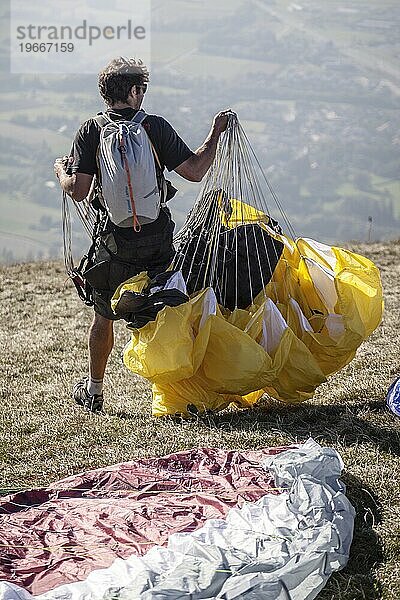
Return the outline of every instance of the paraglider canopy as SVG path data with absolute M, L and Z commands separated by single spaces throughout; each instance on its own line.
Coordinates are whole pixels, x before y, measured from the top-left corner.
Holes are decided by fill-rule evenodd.
M 169 270 L 160 279 L 151 281 L 144 272 L 119 286 L 112 301 L 113 310 L 128 320 L 133 331 L 124 353 L 124 362 L 130 370 L 145 377 L 153 383 L 153 414 L 159 416 L 167 414 L 187 415 L 192 411 L 219 410 L 231 404 L 241 407 L 251 406 L 265 393 L 284 402 L 299 402 L 312 397 L 317 386 L 352 359 L 358 346 L 379 324 L 382 312 L 382 290 L 378 271 L 371 261 L 354 253 L 304 238 L 295 239 L 293 229 L 236 116 L 232 114 L 213 163 L 193 208 L 175 239 L 176 253 Z M 271 199 L 288 233 L 283 233 L 278 221 L 272 217 L 267 198 Z M 147 316 L 134 311 L 140 300 L 146 305 Z

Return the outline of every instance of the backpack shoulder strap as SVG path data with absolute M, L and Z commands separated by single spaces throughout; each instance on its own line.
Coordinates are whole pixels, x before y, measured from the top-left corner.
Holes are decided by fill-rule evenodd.
M 102 129 L 106 125 L 110 123 L 115 123 L 108 116 L 106 113 L 102 112 L 99 112 L 94 118 L 94 119 Z
M 146 131 L 148 139 L 154 155 L 155 159 L 156 162 L 162 175 L 163 171 L 158 155 L 154 146 L 149 136 Z
M 168 185 L 164 175 L 163 170 L 158 155 L 154 146 L 149 136 L 146 131 L 146 133 L 149 141 L 154 157 L 156 165 L 157 178 L 159 189 L 161 193 L 161 206 L 166 206 L 167 192 Z
M 147 116 L 146 112 L 144 110 L 140 109 L 140 111 L 139 109 L 131 120 L 132 124 L 133 123 L 141 124 L 143 121 Z
M 152 141 L 146 129 L 146 127 L 143 127 L 145 133 L 147 137 L 154 155 L 155 161 L 160 171 L 161 176 L 163 172 L 163 169 L 156 150 Z M 139 123 L 142 123 L 144 119 L 148 116 L 143 110 L 139 110 L 133 118 L 132 121 Z M 135 120 L 137 116 L 140 120 Z M 143 113 L 140 116 L 139 113 Z

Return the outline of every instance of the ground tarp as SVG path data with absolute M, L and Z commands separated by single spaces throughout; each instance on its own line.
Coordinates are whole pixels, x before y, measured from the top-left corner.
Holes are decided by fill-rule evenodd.
M 339 478 L 343 465 L 337 452 L 310 441 L 297 447 L 235 452 L 216 449 L 195 449 L 156 459 L 143 459 L 89 472 L 62 480 L 46 489 L 30 491 L 1 499 L 0 508 L 0 600 L 30 600 L 34 597 L 44 600 L 67 600 L 132 598 L 144 600 L 168 598 L 219 599 L 259 598 L 311 600 L 325 584 L 330 574 L 346 565 L 352 537 L 354 512 Z

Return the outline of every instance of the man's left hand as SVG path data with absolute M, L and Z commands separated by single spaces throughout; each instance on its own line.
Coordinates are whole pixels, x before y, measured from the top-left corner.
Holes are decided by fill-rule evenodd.
M 227 109 L 216 114 L 214 118 L 213 125 L 213 132 L 219 136 L 222 132 L 226 130 L 229 118 L 229 117 L 232 113 L 232 109 Z

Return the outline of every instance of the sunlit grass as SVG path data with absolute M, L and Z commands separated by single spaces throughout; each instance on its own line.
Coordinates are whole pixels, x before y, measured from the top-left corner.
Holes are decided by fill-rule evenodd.
M 400 243 L 378 244 L 354 246 L 355 251 L 368 255 L 380 266 L 384 286 L 386 307 L 383 323 L 362 346 L 351 364 L 319 388 L 313 400 L 295 408 L 264 399 L 260 406 L 250 411 L 226 411 L 208 418 L 179 423 L 168 420 L 156 420 L 150 416 L 151 393 L 149 385 L 124 369 L 120 354 L 130 334 L 121 322 L 117 327 L 116 344 L 106 377 L 105 416 L 97 416 L 84 412 L 72 402 L 70 395 L 71 386 L 86 370 L 86 335 L 92 312 L 81 304 L 70 286 L 66 286 L 62 265 L 54 262 L 12 266 L 1 269 L 0 290 L 3 316 L 0 334 L 1 401 L 0 486 L 4 490 L 46 485 L 55 480 L 80 471 L 141 457 L 157 456 L 196 446 L 215 446 L 227 448 L 257 448 L 305 440 L 311 435 L 322 444 L 332 446 L 340 452 L 345 463 L 344 480 L 348 487 L 348 495 L 357 510 L 356 530 L 349 563 L 344 571 L 333 576 L 320 596 L 321 600 L 394 600 L 400 597 L 399 541 L 400 529 L 400 435 L 399 420 L 385 409 L 384 398 L 389 383 L 399 372 L 400 323 L 398 317 L 398 300 L 400 293 Z

